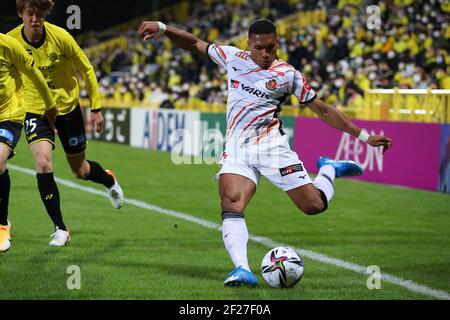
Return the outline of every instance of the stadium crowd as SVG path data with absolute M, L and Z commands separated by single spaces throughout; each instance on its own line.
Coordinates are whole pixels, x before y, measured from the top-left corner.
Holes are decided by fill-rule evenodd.
M 203 0 L 189 4 L 189 20 L 177 22 L 170 16 L 165 16 L 161 21 L 180 27 L 209 42 L 234 45 L 230 40 L 242 33 L 253 19 L 264 17 L 276 21 L 296 12 L 305 12 L 313 10 L 326 10 L 323 21 L 302 26 L 292 23 L 287 26 L 288 31 L 280 39 L 280 57 L 287 61 L 303 73 L 325 102 L 335 105 L 362 107 L 365 90 L 372 88 L 450 89 L 450 62 L 449 49 L 450 28 L 449 21 L 450 3 L 444 0 L 433 0 L 421 1 L 405 0 L 375 1 L 381 13 L 380 25 L 371 31 L 367 26 L 369 15 L 366 10 L 374 1 L 352 0 L 329 0 L 311 1 L 289 0 L 266 0 L 255 2 L 240 0 Z M 191 102 L 223 103 L 226 99 L 227 87 L 223 80 L 224 72 L 211 63 L 205 62 L 201 58 L 174 47 L 164 37 L 145 43 L 136 37 L 136 25 L 130 25 L 130 29 L 124 33 L 108 31 L 107 37 L 118 40 L 107 47 L 87 52 L 97 72 L 103 97 L 125 104 L 139 101 L 169 108 Z M 85 46 L 93 44 L 91 39 L 85 42 Z M 297 104 L 295 99 L 287 103 Z M 82 96 L 88 93 L 83 91 Z

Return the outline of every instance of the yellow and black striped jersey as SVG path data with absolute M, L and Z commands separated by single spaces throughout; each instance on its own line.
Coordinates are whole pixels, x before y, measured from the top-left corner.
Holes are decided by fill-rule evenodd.
M 76 72 L 76 69 L 80 72 L 85 81 L 91 104 L 91 110 L 101 109 L 99 90 L 94 68 L 83 51 L 79 46 L 71 35 L 64 29 L 49 23 L 45 21 L 44 26 L 44 33 L 41 41 L 37 43 L 29 43 L 25 36 L 23 23 L 8 33 L 8 34 L 20 42 L 29 54 L 33 57 L 35 64 L 44 76 L 54 96 L 60 115 L 66 114 L 72 111 L 79 103 L 79 85 Z M 42 114 L 46 105 L 36 90 L 30 87 L 30 82 L 24 79 L 24 86 L 26 90 L 23 99 L 27 112 Z
M 33 59 L 21 45 L 18 41 L 7 35 L 0 33 L 0 121 L 10 121 L 22 123 L 25 115 L 25 109 L 19 102 L 17 91 L 22 87 L 22 79 L 21 74 L 25 75 L 24 79 L 29 82 L 34 91 L 36 91 L 42 101 L 44 110 L 55 106 L 55 102 L 49 89 L 46 84 L 44 77 L 34 65 Z

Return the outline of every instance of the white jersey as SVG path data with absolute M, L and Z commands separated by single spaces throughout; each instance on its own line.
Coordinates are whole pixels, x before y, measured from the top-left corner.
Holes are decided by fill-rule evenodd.
M 242 146 L 243 143 L 252 145 L 257 144 L 268 137 L 271 131 L 279 131 L 283 136 L 282 123 L 278 118 L 283 103 L 293 94 L 299 99 L 300 103 L 304 104 L 313 101 L 316 95 L 300 72 L 296 70 L 289 64 L 280 59 L 275 60 L 268 69 L 263 69 L 250 59 L 250 51 L 244 51 L 232 46 L 219 46 L 211 43 L 208 47 L 207 52 L 212 61 L 226 69 L 228 82 L 227 117 L 227 143 L 235 142 Z

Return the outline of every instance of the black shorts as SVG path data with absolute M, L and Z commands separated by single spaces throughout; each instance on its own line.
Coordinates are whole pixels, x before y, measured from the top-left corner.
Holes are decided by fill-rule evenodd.
M 15 154 L 14 150 L 19 140 L 20 140 L 22 125 L 18 123 L 10 121 L 2 121 L 4 122 L 0 122 L 0 143 L 6 144 L 11 151 L 9 156 L 8 159 L 12 158 Z
M 57 116 L 55 124 L 55 127 L 64 150 L 67 155 L 74 155 L 83 152 L 86 148 L 86 140 L 84 124 L 84 120 L 82 115 L 80 106 L 78 106 L 72 111 L 65 115 Z M 55 135 L 53 131 L 52 131 L 48 121 L 42 118 L 40 114 L 27 113 L 25 121 L 25 131 L 28 143 L 30 145 L 35 142 L 46 140 L 50 142 L 54 149 Z

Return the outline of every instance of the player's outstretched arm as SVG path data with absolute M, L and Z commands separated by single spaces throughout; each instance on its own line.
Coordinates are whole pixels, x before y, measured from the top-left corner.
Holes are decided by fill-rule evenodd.
M 319 116 L 319 118 L 334 128 L 335 128 L 352 135 L 366 142 L 370 145 L 374 147 L 383 146 L 383 153 L 391 148 L 392 144 L 392 140 L 384 136 L 376 135 L 368 135 L 355 125 L 351 121 L 347 116 L 336 108 L 327 104 L 320 99 L 316 98 L 317 99 L 306 105 Z
M 205 41 L 201 40 L 192 34 L 182 30 L 176 28 L 171 26 L 167 26 L 161 22 L 153 21 L 143 21 L 138 31 L 139 36 L 145 41 L 152 39 L 160 35 L 165 34 L 173 43 L 182 48 L 189 51 L 205 56 L 207 55 L 207 48 L 209 44 Z
M 65 33 L 64 37 L 66 46 L 65 47 L 67 56 L 71 58 L 73 62 L 85 81 L 85 87 L 88 93 L 90 100 L 90 106 L 91 110 L 90 115 L 90 120 L 92 122 L 97 133 L 103 132 L 104 126 L 104 118 L 101 109 L 102 107 L 97 78 L 93 67 L 85 53 L 74 39 L 69 33 Z
M 12 53 L 11 57 L 13 63 L 20 72 L 26 76 L 31 80 L 38 91 L 41 95 L 46 105 L 46 109 L 43 117 L 47 118 L 52 127 L 56 119 L 57 113 L 58 115 L 58 110 L 52 94 L 43 75 L 34 64 L 33 58 L 28 54 L 19 42 L 12 38 L 9 38 Z

